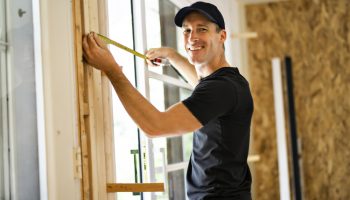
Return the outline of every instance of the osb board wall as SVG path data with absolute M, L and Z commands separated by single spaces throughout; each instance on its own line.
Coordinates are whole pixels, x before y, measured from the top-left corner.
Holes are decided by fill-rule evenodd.
M 294 90 L 298 133 L 302 141 L 302 167 L 304 179 L 304 198 L 310 200 L 325 200 L 350 199 L 350 69 L 350 0 L 291 0 L 284 2 L 253 5 L 246 6 L 247 26 L 249 30 L 258 32 L 258 38 L 248 41 L 250 74 L 250 79 L 255 105 L 255 109 L 253 121 L 253 138 L 252 151 L 261 155 L 261 161 L 254 165 L 254 186 L 255 198 L 259 200 L 279 199 L 275 123 L 273 102 L 271 58 L 276 57 L 282 58 L 286 55 L 291 55 L 293 62 Z

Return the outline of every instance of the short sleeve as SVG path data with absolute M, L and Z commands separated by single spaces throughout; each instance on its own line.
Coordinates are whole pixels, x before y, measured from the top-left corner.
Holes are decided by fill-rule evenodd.
M 233 109 L 237 103 L 237 94 L 236 89 L 233 83 L 224 79 L 220 80 L 208 80 L 200 82 L 197 86 L 193 92 L 191 96 L 184 100 L 183 99 L 183 103 L 190 111 L 201 123 L 203 125 L 207 124 L 210 121 L 224 115 Z

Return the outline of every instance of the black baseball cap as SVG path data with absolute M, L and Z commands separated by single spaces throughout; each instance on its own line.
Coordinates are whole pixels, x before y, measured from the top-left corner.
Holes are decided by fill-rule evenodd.
M 182 27 L 182 24 L 184 19 L 190 12 L 197 11 L 201 13 L 207 17 L 213 22 L 217 24 L 221 29 L 225 29 L 225 23 L 223 17 L 221 13 L 215 5 L 208 3 L 199 1 L 199 2 L 194 3 L 191 5 L 183 8 L 179 10 L 174 19 L 175 23 L 178 27 Z

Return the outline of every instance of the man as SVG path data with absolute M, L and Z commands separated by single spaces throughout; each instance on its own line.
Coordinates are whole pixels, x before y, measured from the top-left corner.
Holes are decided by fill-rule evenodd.
M 219 10 L 212 4 L 201 2 L 197 2 L 189 6 L 181 9 L 175 17 L 175 24 L 183 29 L 184 39 L 184 44 L 188 57 L 188 61 L 171 48 L 162 48 L 150 49 L 146 55 L 149 59 L 148 64 L 153 65 L 151 61 L 156 58 L 167 58 L 173 66 L 179 70 L 195 88 L 191 96 L 183 101 L 172 106 L 164 112 L 160 112 L 141 95 L 129 82 L 105 45 L 93 32 L 83 39 L 84 55 L 85 59 L 92 65 L 106 73 L 125 108 L 137 125 L 150 137 L 173 136 L 180 135 L 194 131 L 193 148 L 187 172 L 187 194 L 190 199 L 213 199 L 217 200 L 236 199 L 243 200 L 250 199 L 251 177 L 247 161 L 249 145 L 250 126 L 253 109 L 253 103 L 248 83 L 239 73 L 238 69 L 230 66 L 225 57 L 224 50 L 224 43 L 227 37 L 224 20 Z

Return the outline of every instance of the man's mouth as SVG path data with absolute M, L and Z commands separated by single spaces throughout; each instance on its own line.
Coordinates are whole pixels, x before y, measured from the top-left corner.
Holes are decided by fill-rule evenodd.
M 195 51 L 200 50 L 204 48 L 204 46 L 192 46 L 188 47 L 188 50 L 193 51 Z

